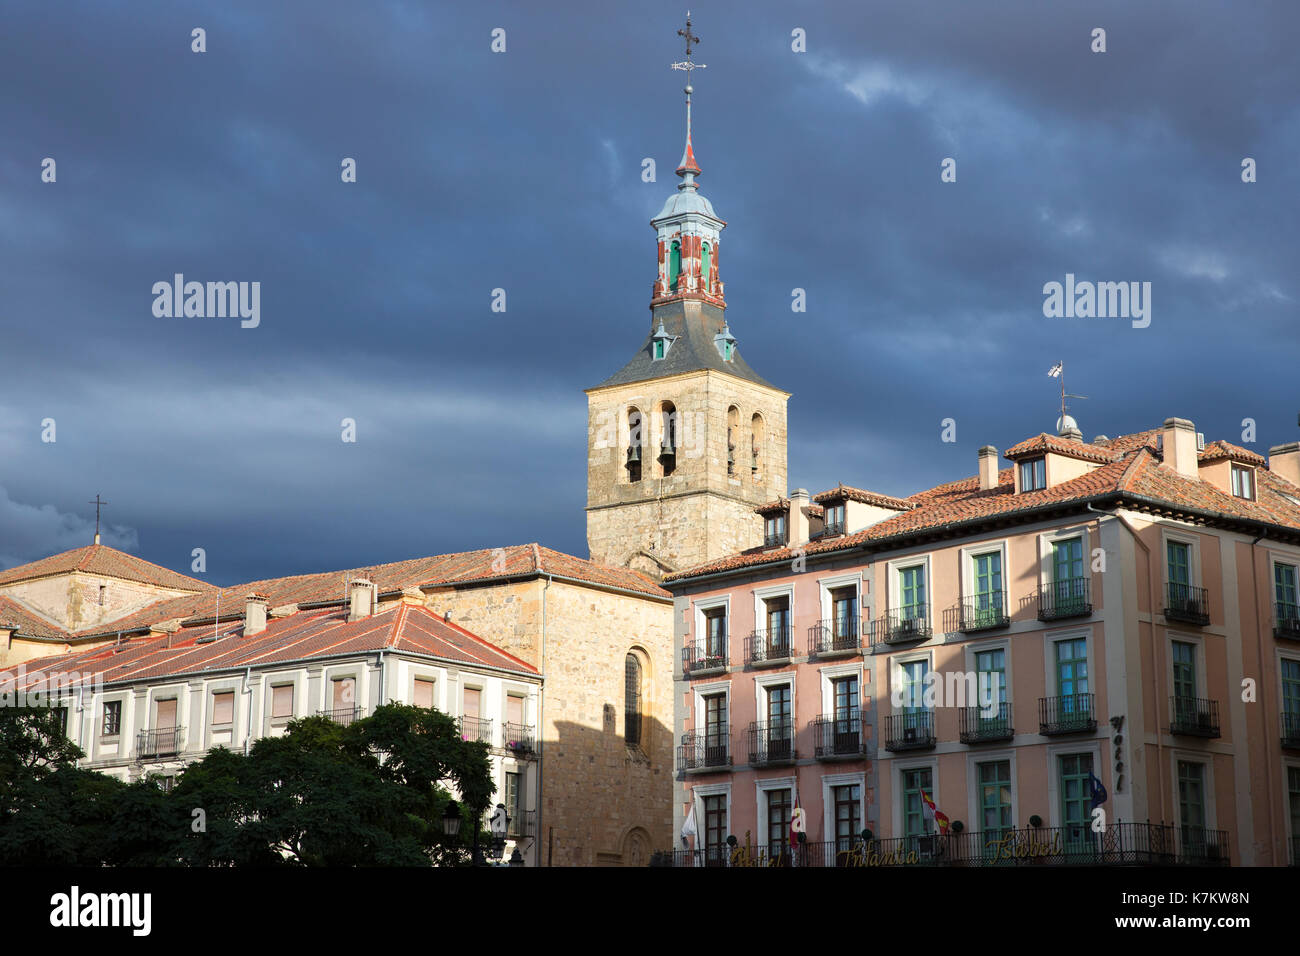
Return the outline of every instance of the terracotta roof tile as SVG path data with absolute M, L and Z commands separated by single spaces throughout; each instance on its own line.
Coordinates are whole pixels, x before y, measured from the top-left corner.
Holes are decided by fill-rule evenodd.
M 78 571 L 96 574 L 178 590 L 200 592 L 213 589 L 213 585 L 157 565 L 105 545 L 91 545 L 58 554 L 0 572 L 0 585 Z
M 1023 441 L 1013 446 L 1004 453 L 1005 458 L 1012 460 L 1032 454 L 1050 452 L 1074 458 L 1102 463 L 1106 463 L 1115 460 L 1118 456 L 1114 448 L 1078 442 L 1040 432 L 1039 435 Z
M 825 503 L 842 500 L 851 500 L 870 505 L 898 510 L 906 510 L 914 507 L 913 503 L 905 499 L 844 485 L 840 483 L 836 488 L 825 491 L 813 496 L 813 501 Z
M 1223 459 L 1227 459 L 1259 466 L 1267 466 L 1264 458 L 1256 453 L 1244 448 L 1222 440 L 1218 440 L 1207 444 L 1205 448 L 1198 456 L 1198 461 L 1202 463 Z

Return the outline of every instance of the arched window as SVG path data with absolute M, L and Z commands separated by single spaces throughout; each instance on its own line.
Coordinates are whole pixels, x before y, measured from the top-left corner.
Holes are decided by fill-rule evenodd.
M 642 449 L 643 445 L 642 432 L 642 415 L 638 409 L 634 407 L 628 410 L 628 448 L 626 464 L 629 482 L 640 482 L 642 474 Z
M 706 291 L 711 291 L 710 276 L 710 246 L 706 241 L 702 247 L 701 274 L 701 286 Z
M 740 412 L 737 406 L 730 406 L 727 413 L 727 458 L 727 475 L 735 475 L 735 459 L 739 437 Z
M 628 746 L 639 747 L 642 739 L 642 692 L 643 676 L 641 663 L 634 653 L 627 653 L 625 660 L 625 741 Z
M 669 285 L 670 290 L 676 291 L 681 270 L 681 246 L 680 241 L 674 240 L 671 245 L 668 268 Z
M 760 414 L 754 413 L 751 422 L 751 470 L 754 480 L 762 480 L 766 437 L 764 420 Z
M 671 476 L 675 470 L 679 442 L 678 425 L 679 420 L 674 404 L 666 401 L 661 403 L 660 410 L 661 423 L 659 459 L 661 463 L 663 477 Z

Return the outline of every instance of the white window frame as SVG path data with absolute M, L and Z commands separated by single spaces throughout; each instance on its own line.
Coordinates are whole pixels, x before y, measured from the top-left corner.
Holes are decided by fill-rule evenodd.
M 890 715 L 902 711 L 897 711 L 894 704 L 894 689 L 902 687 L 903 670 L 902 665 L 908 663 L 923 661 L 927 663 L 927 675 L 935 670 L 932 650 L 920 650 L 891 656 L 888 661 L 887 671 L 888 675 L 887 698 L 889 702 L 889 711 Z M 938 709 L 934 707 L 927 708 L 932 714 Z M 938 678 L 931 678 L 932 683 L 937 682 Z M 924 698 L 925 690 L 923 686 L 922 693 Z
M 1075 628 L 1042 631 L 1045 690 L 1044 697 L 1054 697 L 1059 696 L 1056 647 L 1057 643 L 1082 639 L 1086 641 L 1086 656 L 1088 671 L 1089 693 L 1094 694 L 1094 701 L 1099 696 L 1098 683 L 1102 675 L 1098 675 L 1095 662 L 1095 643 L 1091 627 Z M 1101 708 L 1099 703 L 1095 710 L 1099 713 Z M 1099 720 L 1099 730 L 1103 723 Z
M 1081 548 L 1084 577 L 1090 581 L 1092 576 L 1092 560 L 1091 525 L 1083 524 L 1044 532 L 1038 535 L 1038 545 L 1040 565 L 1039 582 L 1044 589 L 1053 583 L 1054 565 L 1054 544 L 1077 537 L 1081 539 Z
M 354 683 L 354 690 L 355 696 L 353 706 L 362 709 L 363 679 L 357 664 L 349 664 L 333 668 L 326 667 L 322 681 L 322 692 L 325 699 L 320 709 L 333 712 L 333 689 L 335 681 L 352 679 Z
M 433 683 L 432 700 L 432 707 L 445 712 L 444 701 L 444 681 L 438 672 L 428 672 L 414 667 L 408 674 L 407 683 L 407 700 L 414 706 L 414 684 L 418 681 L 425 681 Z
M 734 819 L 731 781 L 717 784 L 697 784 L 691 788 L 691 797 L 697 823 L 696 848 L 703 849 L 705 845 L 706 821 L 704 806 L 704 797 L 722 795 L 726 797 L 726 823 L 727 835 L 734 835 Z
M 753 589 L 754 609 L 754 630 L 766 630 L 767 626 L 766 610 L 764 605 L 765 601 L 784 596 L 788 598 L 789 615 L 791 623 L 791 652 L 793 656 L 793 634 L 796 609 L 795 603 L 794 584 L 790 583 Z
M 1061 809 L 1060 778 L 1059 756 L 1087 753 L 1092 755 L 1093 773 L 1099 780 L 1104 780 L 1105 768 L 1102 763 L 1102 740 L 1098 738 L 1084 738 L 1073 743 L 1067 742 L 1051 745 L 1046 748 L 1047 757 L 1048 795 L 1049 808 L 1048 825 L 1054 828 L 1064 826 Z
M 754 675 L 755 695 L 755 718 L 757 722 L 767 723 L 767 706 L 766 692 L 768 688 L 786 685 L 790 686 L 791 710 L 791 721 L 797 735 L 798 720 L 796 671 L 782 671 L 774 673 L 758 674 Z M 728 701 L 728 714 L 730 722 L 730 701 Z
M 1168 556 L 1168 546 L 1170 542 L 1185 544 L 1189 547 L 1189 586 L 1196 588 L 1203 588 L 1199 538 L 1193 534 L 1178 531 L 1162 526 L 1161 531 L 1161 565 L 1163 572 L 1163 579 L 1161 583 L 1161 590 L 1167 600 L 1166 585 L 1170 582 Z
M 834 680 L 854 676 L 858 678 L 859 713 L 864 716 L 867 709 L 865 702 L 865 685 L 863 672 L 864 668 L 862 663 L 851 663 L 820 668 L 821 711 L 818 716 L 829 717 L 833 715 L 834 699 Z M 865 715 L 862 721 L 865 725 Z
M 1166 685 L 1172 693 L 1174 682 L 1172 643 L 1178 642 L 1194 645 L 1194 667 L 1197 696 L 1201 699 L 1214 699 L 1208 692 L 1204 637 L 1203 635 L 1171 630 L 1166 628 L 1165 644 L 1166 648 Z
M 996 552 L 1000 554 L 1000 561 L 1002 584 L 1005 600 L 1004 613 L 1010 616 L 1010 587 L 1008 586 L 1009 570 L 1008 556 L 1009 550 L 1007 538 L 995 540 L 964 546 L 959 549 L 959 558 L 961 573 L 961 600 L 975 596 L 975 558 Z
M 1217 808 L 1215 796 L 1213 753 L 1176 748 L 1170 748 L 1169 761 L 1171 788 L 1175 826 L 1180 829 L 1183 824 L 1178 789 L 1178 762 L 1196 763 L 1203 767 L 1205 821 L 1204 826 L 1207 830 L 1217 829 Z
M 941 812 L 942 810 L 938 795 L 940 789 L 939 762 L 937 755 L 893 761 L 891 770 L 892 808 L 892 837 L 902 838 L 904 834 L 904 818 L 902 778 L 905 772 L 927 769 L 931 771 L 932 784 L 929 795 Z
M 1257 500 L 1257 469 L 1253 466 L 1229 460 L 1229 492 L 1232 496 L 1251 501 Z M 1247 496 L 1238 495 L 1233 489 L 1233 483 L 1237 469 L 1247 473 L 1249 479 L 1251 494 Z
M 730 738 L 734 730 L 731 694 L 731 680 L 692 685 L 692 690 L 694 694 L 694 731 L 697 735 L 705 733 L 705 710 L 704 697 L 709 696 L 715 696 L 720 693 L 724 694 L 726 698 L 728 737 L 728 743 L 729 753 L 732 746 Z
M 985 651 L 1004 650 L 1004 666 L 1003 670 L 1006 690 L 1006 702 L 1011 706 L 1014 720 L 1015 695 L 1013 691 L 1014 683 L 1011 642 L 1009 636 L 964 644 L 964 663 L 967 673 L 976 673 L 977 695 L 979 690 L 978 683 L 977 655 Z
M 886 570 L 889 590 L 888 597 L 890 610 L 897 610 L 901 608 L 901 571 L 918 566 L 923 567 L 926 598 L 925 605 L 927 622 L 933 626 L 935 622 L 932 610 L 934 598 L 934 583 L 931 571 L 931 556 L 928 552 L 909 557 L 891 560 L 886 563 Z
M 706 612 L 722 608 L 724 615 L 724 627 L 726 638 L 728 667 L 732 656 L 732 630 L 731 595 L 729 593 L 709 598 L 697 599 L 693 602 L 694 618 L 694 626 L 686 638 L 694 648 L 702 648 L 707 638 L 707 627 Z
M 970 831 L 983 831 L 982 808 L 980 788 L 979 765 L 992 762 L 1009 761 L 1010 765 L 1012 828 L 1021 826 L 1016 748 L 1012 747 L 1000 749 L 986 750 L 979 749 L 970 751 L 967 755 L 967 767 L 968 818 L 971 822 Z
M 796 804 L 796 797 L 797 785 L 795 776 L 755 779 L 756 816 L 758 831 L 760 838 L 754 841 L 758 846 L 769 846 L 768 839 L 768 824 L 767 791 L 787 789 L 791 791 L 791 806 L 792 812 Z
M 271 727 L 283 727 L 291 720 L 300 716 L 300 709 L 304 700 L 303 687 L 303 675 L 295 672 L 265 675 L 263 682 L 264 709 L 267 725 Z M 274 689 L 281 686 L 289 686 L 293 687 L 292 700 L 292 711 L 289 717 L 273 717 Z
M 855 587 L 857 592 L 856 605 L 856 612 L 859 619 L 859 630 L 861 632 L 863 592 L 863 576 L 861 570 L 853 572 L 822 577 L 818 579 L 819 593 L 821 612 L 819 620 L 823 621 L 831 619 L 833 615 L 831 595 L 831 590 L 851 586 Z
M 823 842 L 832 842 L 836 839 L 835 832 L 835 809 L 832 789 L 838 786 L 859 785 L 859 820 L 862 827 L 868 827 L 867 811 L 867 789 L 865 772 L 823 775 L 821 779 L 822 799 Z

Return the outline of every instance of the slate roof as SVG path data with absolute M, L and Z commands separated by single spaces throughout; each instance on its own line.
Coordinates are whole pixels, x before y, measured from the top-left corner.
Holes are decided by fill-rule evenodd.
M 345 609 L 297 613 L 288 617 L 269 620 L 264 632 L 244 638 L 242 622 L 187 627 L 171 635 L 132 639 L 120 645 L 108 645 L 25 662 L 22 666 L 22 682 L 18 683 L 19 665 L 0 671 L 0 684 L 17 691 L 51 675 L 76 673 L 82 681 L 116 683 L 219 672 L 225 670 L 279 665 L 328 656 L 360 654 L 386 649 L 428 655 L 461 666 L 484 666 L 531 676 L 539 675 L 536 668 L 423 607 L 396 602 L 368 618 L 348 623 Z
M 1012 468 L 999 470 L 997 486 L 980 491 L 978 475 L 948 483 L 908 496 L 910 509 L 850 535 L 808 542 L 797 550 L 807 557 L 862 548 L 884 550 L 906 539 L 952 530 L 952 526 L 1014 520 L 1028 512 L 1080 509 L 1087 503 L 1101 499 L 1124 502 L 1138 509 L 1184 515 L 1226 526 L 1250 521 L 1272 525 L 1280 534 L 1300 538 L 1300 488 L 1262 467 L 1256 473 L 1256 500 L 1240 499 L 1199 478 L 1183 477 L 1164 465 L 1154 445 L 1159 429 L 1114 438 L 1110 447 L 1077 443 L 1080 453 L 1105 462 L 1086 473 L 1043 490 L 1015 494 Z M 700 575 L 786 563 L 797 555 L 788 548 L 752 549 L 666 576 L 665 583 L 680 582 Z M 1206 449 L 1211 457 L 1247 455 L 1241 460 L 1263 465 L 1263 459 L 1244 449 L 1218 442 Z M 1007 458 L 1030 450 L 1051 448 L 1053 436 L 1039 436 L 1008 449 Z M 1229 452 L 1216 448 L 1225 444 Z

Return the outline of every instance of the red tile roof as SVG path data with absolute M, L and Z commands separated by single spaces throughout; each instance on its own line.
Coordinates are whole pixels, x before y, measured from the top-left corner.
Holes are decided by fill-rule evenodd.
M 1034 454 L 1042 454 L 1048 452 L 1079 459 L 1102 463 L 1116 460 L 1117 454 L 1114 448 L 1074 441 L 1044 433 L 1040 434 L 1015 445 L 1004 453 L 1004 457 L 1012 461 Z
M 1203 479 L 1183 477 L 1162 464 L 1154 446 L 1158 429 L 1114 438 L 1110 448 L 1066 442 L 1091 454 L 1099 466 L 1077 477 L 1043 490 L 1015 494 L 1012 468 L 1000 470 L 995 488 L 981 492 L 977 476 L 934 487 L 906 498 L 911 509 L 847 536 L 812 541 L 798 548 L 752 549 L 665 577 L 666 584 L 703 575 L 786 563 L 798 556 L 812 556 L 861 548 L 885 549 L 901 538 L 921 536 L 956 524 L 1013 520 L 1025 511 L 1078 508 L 1098 498 L 1122 499 L 1134 507 L 1191 515 L 1198 520 L 1263 522 L 1285 532 L 1300 532 L 1300 489 L 1263 468 L 1257 472 L 1257 501 L 1230 496 Z M 1041 435 L 1013 447 L 1006 456 L 1034 449 L 1056 451 L 1056 438 Z
M 203 592 L 214 588 L 211 584 L 176 572 L 105 545 L 91 545 L 68 551 L 0 572 L 0 585 L 79 571 L 154 585 L 159 587 L 192 592 Z
M 841 482 L 837 487 L 817 494 L 812 497 L 814 501 L 824 503 L 845 500 L 851 500 L 870 505 L 897 510 L 908 510 L 915 506 L 910 501 L 892 496 L 843 485 Z
M 13 627 L 21 635 L 36 637 L 60 639 L 66 640 L 68 635 L 49 621 L 8 597 L 0 595 L 0 628 Z
M 1198 456 L 1198 461 L 1202 463 L 1223 459 L 1228 459 L 1257 466 L 1267 466 L 1264 458 L 1256 453 L 1222 440 L 1218 440 L 1207 444 L 1205 448 Z
M 264 632 L 244 638 L 242 622 L 187 627 L 174 634 L 132 639 L 119 646 L 109 645 L 25 662 L 22 666 L 23 683 L 13 685 L 15 690 L 52 675 L 75 673 L 82 680 L 109 683 L 184 676 L 310 660 L 319 657 L 367 653 L 385 649 L 427 655 L 464 667 L 488 667 L 536 677 L 537 669 L 474 634 L 420 606 L 395 601 L 371 617 L 348 623 L 345 609 L 304 612 L 269 621 Z M 0 671 L 0 683 L 19 680 L 18 665 Z

